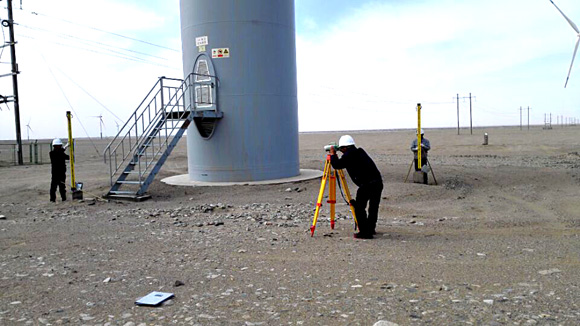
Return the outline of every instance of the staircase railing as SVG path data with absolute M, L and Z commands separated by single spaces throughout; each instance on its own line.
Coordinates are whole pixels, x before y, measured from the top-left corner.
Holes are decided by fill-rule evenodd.
M 135 164 L 135 172 L 138 172 L 139 182 L 143 181 L 143 177 L 154 163 L 155 158 L 164 151 L 168 144 L 170 139 L 181 126 L 182 121 L 177 120 L 189 114 L 190 108 L 186 108 L 185 95 L 187 91 L 188 83 L 178 79 L 160 77 L 156 83 L 104 151 L 104 161 L 109 164 L 110 180 L 111 186 L 114 186 L 117 180 L 122 177 L 123 172 L 128 164 Z M 166 120 L 171 117 L 170 121 Z
M 104 151 L 104 160 L 109 166 L 111 188 L 106 197 L 128 198 L 140 200 L 146 197 L 145 192 L 180 139 L 192 121 L 211 122 L 222 118 L 223 114 L 218 110 L 216 101 L 219 80 L 216 76 L 192 74 L 184 80 L 160 77 L 148 94 Z M 128 190 L 119 190 L 124 185 L 136 185 L 138 189 Z M 199 76 L 211 78 L 199 78 Z

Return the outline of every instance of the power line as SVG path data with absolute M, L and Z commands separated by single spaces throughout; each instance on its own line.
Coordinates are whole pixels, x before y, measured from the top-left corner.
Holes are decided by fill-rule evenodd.
M 6 44 L 6 38 L 4 28 L 0 28 L 2 29 L 3 43 L 1 44 Z M 4 46 L 2 46 L 0 53 L 0 59 L 1 59 L 4 52 Z M 0 21 L 4 20 L 0 18 Z
M 162 64 L 141 58 L 137 57 L 132 57 L 122 53 L 114 54 L 116 53 L 107 53 L 102 51 L 86 48 L 76 46 L 57 42 L 53 42 L 52 44 L 76 49 L 108 56 L 122 59 L 135 62 L 148 64 L 156 66 L 179 70 L 178 68 Z M 22 37 L 38 41 L 38 39 L 34 37 L 21 35 Z
M 106 48 L 111 48 L 129 52 L 149 57 L 160 59 L 168 62 L 168 59 L 150 54 L 133 50 L 120 47 L 108 44 L 101 42 L 79 37 L 74 35 L 66 34 L 42 28 L 24 25 L 22 24 L 17 24 L 18 26 L 32 30 L 55 34 L 66 39 L 73 39 L 85 42 L 86 45 L 91 45 L 90 42 L 95 44 L 100 45 Z
M 121 34 L 108 31 L 95 27 L 87 25 L 81 24 L 76 23 L 71 21 L 56 17 L 37 12 L 29 12 L 29 14 L 37 16 L 41 16 L 75 25 L 94 30 L 104 33 L 116 36 L 122 38 L 127 39 L 145 44 L 152 46 L 169 50 L 177 52 L 181 52 L 181 51 L 171 48 L 146 41 L 127 36 Z
M 45 57 L 41 54 L 42 57 L 47 65 L 48 68 L 56 83 L 72 111 L 78 116 L 72 105 L 69 100 L 64 91 L 53 72 Z M 95 149 L 98 155 L 100 155 L 100 153 L 98 149 L 92 140 L 86 129 L 79 118 L 78 119 L 80 124 L 86 135 Z
M 122 122 L 124 122 L 124 120 L 123 120 L 117 116 L 114 112 L 109 109 L 102 103 L 96 98 L 86 90 L 80 85 L 73 80 L 66 74 L 61 70 L 62 69 L 57 68 L 62 74 L 74 84 L 78 87 L 89 96 L 99 104 L 107 111 L 113 115 L 116 119 Z

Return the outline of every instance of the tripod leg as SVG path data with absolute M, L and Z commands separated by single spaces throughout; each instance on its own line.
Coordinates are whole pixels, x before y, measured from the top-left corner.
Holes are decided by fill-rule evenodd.
M 345 173 L 341 170 L 337 170 L 338 175 L 343 186 L 344 191 L 346 196 L 353 216 L 355 224 L 355 232 L 358 227 L 358 222 L 356 216 L 355 209 L 352 203 L 352 199 L 344 174 Z
M 427 160 L 427 162 L 432 173 L 433 178 L 436 186 L 437 185 L 438 185 L 434 172 L 434 171 L 431 165 L 429 160 Z
M 320 211 L 320 209 L 322 205 L 322 200 L 327 180 L 329 176 L 331 166 L 330 165 L 330 159 L 327 157 L 323 173 L 321 185 L 317 201 L 315 213 L 311 228 L 310 229 L 311 233 L 311 237 L 313 236 L 316 226 L 317 221 Z
M 415 160 L 412 160 L 410 165 L 409 168 L 408 172 L 405 179 L 404 183 L 406 183 L 409 175 L 411 171 L 414 161 Z
M 334 230 L 335 222 L 335 215 L 336 193 L 336 176 L 335 171 L 331 169 L 330 175 L 329 186 L 329 198 L 328 202 L 330 206 L 330 221 L 331 229 Z

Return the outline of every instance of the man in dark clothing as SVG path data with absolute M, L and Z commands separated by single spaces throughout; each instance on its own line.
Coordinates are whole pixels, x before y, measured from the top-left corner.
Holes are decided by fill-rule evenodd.
M 417 138 L 413 139 L 411 146 L 411 150 L 414 154 L 414 161 L 415 171 L 423 171 L 423 183 L 428 185 L 428 173 L 424 171 L 424 167 L 427 163 L 428 157 L 428 151 L 431 149 L 429 140 L 424 137 L 424 131 L 425 130 L 421 129 L 421 136 L 420 134 L 421 142 L 421 167 L 418 166 L 418 145 L 417 147 L 418 142 Z
M 339 158 L 336 154 L 334 147 L 330 147 L 331 164 L 334 169 L 346 169 L 352 180 L 359 188 L 358 188 L 354 204 L 355 212 L 358 224 L 359 232 L 354 235 L 355 238 L 368 239 L 372 239 L 376 228 L 380 201 L 383 188 L 382 177 L 374 162 L 362 148 L 357 148 L 353 138 L 348 135 L 343 135 L 339 141 L 339 150 L 344 154 Z M 369 205 L 368 210 L 368 217 L 366 211 L 367 204 Z
M 55 203 L 56 199 L 56 190 L 58 186 L 62 201 L 66 201 L 66 160 L 69 160 L 69 155 L 65 154 L 65 149 L 69 146 L 67 145 L 63 147 L 63 142 L 57 138 L 53 140 L 53 150 L 49 153 L 51 162 L 51 172 L 52 176 L 50 190 L 50 201 Z

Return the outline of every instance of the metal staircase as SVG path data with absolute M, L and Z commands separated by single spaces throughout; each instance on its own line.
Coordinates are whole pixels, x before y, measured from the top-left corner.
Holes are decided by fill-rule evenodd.
M 105 149 L 104 154 L 105 162 L 109 164 L 110 180 L 111 187 L 105 198 L 128 199 L 138 201 L 150 198 L 146 193 L 148 188 L 190 124 L 195 119 L 202 121 L 206 119 L 219 119 L 224 115 L 216 111 L 196 111 L 196 103 L 195 92 L 189 91 L 192 87 L 197 89 L 209 85 L 217 90 L 217 79 L 213 76 L 203 83 L 196 82 L 195 74 L 191 74 L 184 80 L 161 77 L 153 87 L 116 136 Z

